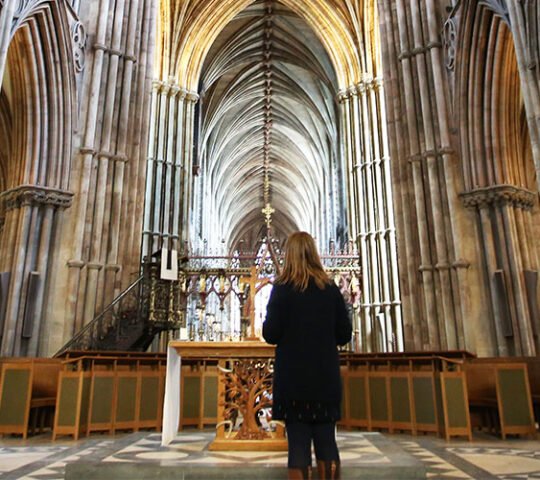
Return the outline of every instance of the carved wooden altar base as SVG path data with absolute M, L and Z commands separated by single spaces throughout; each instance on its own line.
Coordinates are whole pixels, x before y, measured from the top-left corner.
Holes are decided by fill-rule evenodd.
M 211 451 L 287 451 L 288 446 L 286 438 L 275 438 L 260 440 L 236 440 L 233 438 L 224 438 L 226 439 L 218 438 L 216 434 L 216 439 L 207 448 Z
M 249 451 L 287 451 L 287 445 L 284 427 L 280 422 L 273 425 L 274 431 L 265 430 L 262 425 L 272 423 L 269 413 L 272 403 L 272 383 L 274 347 L 259 341 L 244 341 L 242 342 L 171 342 L 170 346 L 174 348 L 181 357 L 192 359 L 215 359 L 218 363 L 218 408 L 216 438 L 209 446 L 209 450 L 216 451 L 232 450 Z

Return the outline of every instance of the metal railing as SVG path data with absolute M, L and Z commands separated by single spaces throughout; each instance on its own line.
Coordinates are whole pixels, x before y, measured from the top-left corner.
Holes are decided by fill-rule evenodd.
M 146 304 L 144 292 L 144 275 L 141 275 L 126 289 L 117 297 L 98 315 L 90 322 L 82 328 L 78 333 L 57 352 L 56 356 L 60 355 L 67 350 L 88 350 L 99 349 L 99 344 L 105 337 L 113 332 L 119 337 L 122 320 L 125 319 L 125 323 L 132 325 L 138 324 L 147 320 L 145 304 Z

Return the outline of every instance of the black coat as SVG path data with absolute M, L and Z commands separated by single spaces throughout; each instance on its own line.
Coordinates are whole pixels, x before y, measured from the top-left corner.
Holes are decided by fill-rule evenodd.
M 341 385 L 337 345 L 343 345 L 351 341 L 352 327 L 342 294 L 333 282 L 321 290 L 316 285 L 314 281 L 310 281 L 308 288 L 302 293 L 287 284 L 274 286 L 267 306 L 267 315 L 263 327 L 263 337 L 269 344 L 276 344 L 273 393 L 274 402 L 288 403 L 292 401 L 311 402 L 339 405 L 341 398 Z

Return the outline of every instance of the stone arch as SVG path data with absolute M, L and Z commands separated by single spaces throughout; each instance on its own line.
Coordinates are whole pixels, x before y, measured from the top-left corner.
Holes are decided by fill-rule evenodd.
M 376 0 L 334 2 L 330 0 L 281 0 L 281 4 L 305 21 L 321 42 L 337 78 L 329 98 L 333 102 L 337 101 L 337 133 L 327 144 L 339 144 L 340 149 L 328 155 L 337 167 L 335 175 L 319 189 L 302 198 L 288 216 L 280 219 L 283 231 L 302 227 L 302 210 L 316 211 L 307 227 L 335 222 L 335 234 L 343 243 L 350 242 L 358 246 L 365 271 L 362 288 L 365 298 L 359 314 L 357 338 L 365 349 L 403 350 L 403 336 L 397 264 L 396 241 L 390 175 L 390 157 L 387 139 L 386 112 L 379 40 Z M 151 118 L 148 144 L 145 207 L 141 249 L 143 258 L 163 248 L 181 250 L 204 238 L 197 231 L 192 235 L 190 224 L 203 224 L 201 210 L 194 212 L 192 205 L 207 193 L 200 187 L 201 169 L 196 157 L 197 119 L 200 80 L 204 62 L 219 33 L 256 0 L 190 0 L 183 3 L 161 0 Z M 257 229 L 256 212 L 250 204 L 243 228 L 248 236 Z M 333 212 L 316 207 L 332 194 L 340 197 Z M 241 238 L 239 224 L 234 223 L 228 240 L 232 249 Z M 307 171 L 312 179 L 325 174 L 314 166 Z M 253 195 L 255 183 L 245 182 L 245 188 Z M 301 178 L 307 190 L 313 182 L 308 178 Z M 230 218 L 231 208 L 224 204 L 223 213 Z M 331 244 L 331 238 L 321 237 L 321 245 Z M 263 200 L 268 189 L 265 173 Z M 234 181 L 235 170 L 231 168 L 229 178 Z M 264 154 L 268 152 L 265 137 Z M 243 205 L 233 208 L 238 212 Z M 324 127 L 315 127 L 321 133 Z M 384 330 L 384 340 L 379 334 Z
M 4 165 L 4 183 L 0 198 L 5 215 L 3 232 L 0 238 L 0 270 L 9 278 L 7 299 L 0 314 L 2 342 L 1 352 L 5 355 L 38 355 L 44 342 L 44 326 L 46 294 L 52 280 L 50 265 L 55 256 L 54 235 L 62 220 L 62 211 L 71 204 L 73 194 L 69 191 L 75 100 L 75 69 L 73 60 L 72 37 L 65 2 L 35 1 L 21 3 L 14 13 L 11 38 L 7 56 L 7 63 L 12 101 L 11 116 L 12 120 L 10 149 Z
M 196 91 L 201 70 L 207 53 L 219 34 L 231 20 L 251 4 L 255 0 L 207 0 L 203 2 L 193 2 L 184 6 L 174 6 L 170 0 L 162 0 L 161 5 L 161 24 L 159 29 L 163 34 L 162 55 L 165 60 L 158 67 L 160 77 L 165 80 L 171 76 L 177 78 L 179 84 L 192 91 Z M 283 4 L 304 19 L 309 24 L 325 47 L 333 63 L 340 89 L 346 89 L 362 80 L 362 74 L 373 73 L 373 68 L 377 64 L 378 52 L 375 45 L 374 37 L 378 34 L 375 25 L 375 1 L 371 0 L 365 2 L 362 9 L 363 18 L 355 18 L 351 7 L 347 4 L 339 8 L 328 0 L 282 0 Z M 369 32 L 369 39 L 362 39 L 363 31 Z M 172 32 L 183 32 L 179 35 L 166 35 L 168 30 Z M 170 28 L 165 28 L 168 23 Z
M 461 30 L 459 50 L 461 54 L 457 67 L 457 91 L 462 159 L 463 192 L 461 196 L 463 203 L 475 212 L 480 249 L 479 267 L 483 276 L 484 286 L 491 299 L 489 324 L 485 325 L 490 334 L 485 345 L 490 354 L 509 355 L 533 355 L 538 347 L 534 337 L 535 324 L 538 320 L 538 302 L 537 281 L 539 266 L 539 250 L 534 241 L 533 227 L 537 222 L 539 208 L 537 183 L 513 34 L 506 10 L 490 8 L 489 2 L 469 2 L 464 16 L 466 20 Z

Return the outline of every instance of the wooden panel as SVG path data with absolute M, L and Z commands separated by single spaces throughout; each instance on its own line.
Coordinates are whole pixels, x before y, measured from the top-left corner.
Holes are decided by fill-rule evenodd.
M 62 427 L 71 426 L 75 427 L 77 419 L 77 412 L 79 405 L 79 386 L 81 379 L 80 375 L 72 376 L 67 376 L 62 373 L 60 383 L 60 392 L 57 407 L 57 425 Z
M 500 365 L 496 366 L 497 395 L 501 425 L 501 432 L 504 439 L 507 434 L 535 434 L 536 429 L 534 422 L 530 390 L 528 382 L 528 376 L 525 364 L 515 364 L 513 365 Z
M 412 390 L 412 407 L 414 422 L 414 427 L 416 432 L 438 432 L 439 430 L 435 388 L 435 383 L 434 372 L 411 372 Z
M 28 423 L 30 409 L 31 389 L 33 372 L 31 363 L 11 364 L 5 362 L 2 366 L 2 378 L 0 384 L 0 433 L 13 433 L 22 434 L 25 439 L 27 435 Z
M 114 393 L 114 372 L 110 371 L 94 371 L 92 374 L 92 379 L 90 396 L 89 415 L 87 434 L 93 431 L 108 431 L 112 434 L 113 426 L 113 415 L 114 407 L 113 403 Z
M 134 372 L 118 372 L 116 379 L 117 387 L 116 389 L 117 395 L 113 429 L 133 429 L 137 430 L 137 426 L 139 402 L 139 377 L 136 371 Z
M 359 426 L 368 426 L 368 407 L 366 399 L 367 398 L 366 375 L 360 376 L 349 376 L 349 413 L 352 425 Z
M 62 362 L 51 359 L 50 361 L 44 362 L 33 362 L 33 366 L 34 372 L 32 386 L 32 398 L 52 397 L 56 397 L 58 389 L 58 384 L 59 374 L 62 369 Z
M 200 394 L 201 386 L 201 378 L 199 375 L 195 376 L 191 375 L 185 377 L 183 382 L 182 397 L 182 416 L 187 420 L 198 419 L 201 406 L 201 398 Z
M 147 428 L 149 427 L 158 428 L 158 424 L 160 419 L 160 404 L 159 406 L 161 390 L 160 385 L 159 371 L 153 372 L 142 372 L 141 377 L 141 390 L 140 405 L 139 424 L 141 428 Z
M 386 372 L 381 373 L 369 372 L 368 377 L 370 419 L 369 428 L 390 428 L 389 405 L 388 373 Z
M 444 422 L 445 436 L 447 440 L 452 436 L 467 436 L 471 442 L 472 438 L 468 405 L 468 399 L 464 372 L 440 372 L 442 398 L 444 417 Z
M 390 373 L 390 402 L 391 406 L 390 413 L 390 430 L 393 431 L 394 429 L 415 431 L 413 419 L 412 406 L 411 397 L 412 399 L 411 384 L 409 373 Z
M 217 375 L 204 375 L 204 393 L 203 416 L 203 423 L 217 423 L 218 395 L 218 379 Z
M 68 371 L 64 371 L 60 373 L 53 432 L 53 441 L 59 435 L 72 435 L 76 441 L 80 434 L 86 431 L 88 416 L 88 410 L 90 391 L 90 373 L 81 371 L 74 372 Z
M 89 417 L 90 391 L 91 393 L 91 376 L 89 372 L 84 372 L 83 374 L 81 387 L 80 404 L 79 425 L 82 431 L 86 431 L 87 429 Z

